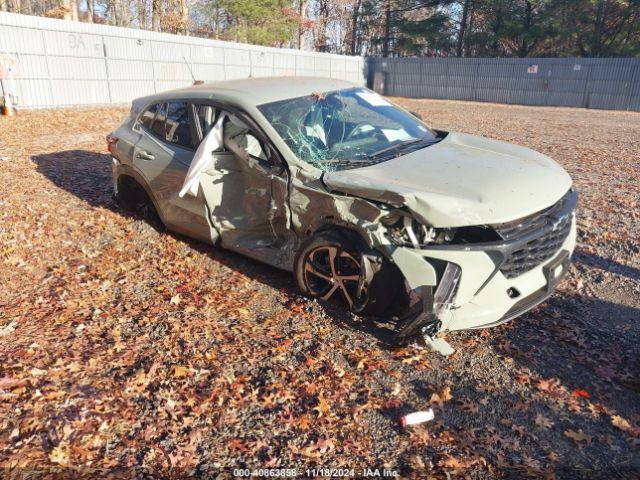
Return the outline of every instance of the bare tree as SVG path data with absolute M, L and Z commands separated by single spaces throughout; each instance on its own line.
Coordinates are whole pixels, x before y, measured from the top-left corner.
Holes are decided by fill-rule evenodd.
M 385 7 L 384 35 L 383 40 L 383 52 L 382 57 L 389 57 L 389 49 L 391 38 L 391 4 L 390 0 L 387 0 Z
M 162 7 L 162 0 L 152 0 L 152 29 L 155 31 L 160 31 L 161 27 Z
M 178 32 L 187 36 L 189 32 L 188 17 L 189 10 L 188 12 L 187 0 L 179 0 L 179 4 L 180 24 Z
M 456 56 L 458 57 L 462 57 L 465 38 L 465 34 L 469 25 L 470 10 L 473 8 L 473 0 L 463 0 L 462 5 L 462 11 L 461 18 L 459 24 L 458 37 L 457 35 Z
M 148 26 L 147 4 L 146 0 L 136 0 L 136 9 L 138 24 L 141 29 L 147 29 Z
M 304 49 L 304 38 L 306 26 L 307 12 L 308 4 L 308 0 L 300 0 L 299 13 L 300 17 L 299 21 L 298 38 L 298 47 L 300 50 Z
M 87 8 L 87 21 L 93 24 L 94 20 L 94 13 L 95 9 L 94 0 L 86 0 Z
M 357 0 L 353 7 L 352 13 L 351 36 L 351 46 L 350 51 L 351 55 L 356 55 L 357 48 L 358 30 L 360 12 L 361 8 L 362 0 Z

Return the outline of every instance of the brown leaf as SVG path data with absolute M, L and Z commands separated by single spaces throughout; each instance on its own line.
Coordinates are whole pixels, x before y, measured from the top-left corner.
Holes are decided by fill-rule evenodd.
M 49 456 L 49 460 L 54 463 L 58 464 L 62 466 L 67 466 L 69 463 L 69 451 L 68 446 L 64 446 L 62 443 L 52 450 Z
M 430 399 L 430 403 L 435 404 L 441 406 L 446 402 L 452 399 L 451 390 L 449 386 L 445 386 L 440 392 L 433 393 Z
M 589 435 L 584 433 L 580 430 L 576 432 L 575 430 L 569 429 L 564 432 L 564 435 L 573 440 L 580 446 L 582 441 L 587 444 L 591 443 L 593 437 Z
M 318 405 L 312 409 L 316 411 L 317 411 L 319 415 L 317 416 L 321 417 L 330 411 L 330 406 L 323 397 L 324 396 L 320 395 L 318 397 Z
M 629 421 L 622 417 L 618 415 L 611 415 L 611 423 L 617 428 L 633 435 L 640 435 L 640 428 L 635 428 L 631 425 Z
M 179 365 L 175 365 L 177 366 L 173 366 L 172 371 L 173 377 L 176 378 L 182 378 L 188 375 L 189 370 L 187 367 Z
M 30 381 L 27 379 L 22 379 L 7 377 L 0 377 L 0 389 L 9 390 L 20 387 L 25 387 L 30 385 Z
M 542 428 L 547 429 L 551 428 L 554 424 L 554 422 L 552 421 L 547 417 L 541 414 L 537 414 L 534 420 L 535 424 Z

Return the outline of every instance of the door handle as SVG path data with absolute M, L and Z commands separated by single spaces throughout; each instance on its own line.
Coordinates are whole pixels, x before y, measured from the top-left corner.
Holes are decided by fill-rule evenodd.
M 152 155 L 145 151 L 140 151 L 135 154 L 136 158 L 144 160 L 153 160 L 155 159 L 154 155 Z

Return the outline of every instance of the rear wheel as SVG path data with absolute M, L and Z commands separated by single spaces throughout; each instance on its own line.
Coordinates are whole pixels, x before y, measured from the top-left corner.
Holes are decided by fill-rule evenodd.
M 127 211 L 140 215 L 155 228 L 162 228 L 163 224 L 159 215 L 157 212 L 153 203 L 144 189 L 135 179 L 127 175 L 120 175 L 114 185 L 114 198 L 120 207 Z
M 332 231 L 321 232 L 303 242 L 295 258 L 294 273 L 298 287 L 306 295 L 327 300 L 340 295 L 348 309 L 355 313 L 366 315 L 381 315 L 393 301 L 400 282 L 394 273 L 395 267 L 377 252 L 367 247 L 365 243 L 350 232 Z

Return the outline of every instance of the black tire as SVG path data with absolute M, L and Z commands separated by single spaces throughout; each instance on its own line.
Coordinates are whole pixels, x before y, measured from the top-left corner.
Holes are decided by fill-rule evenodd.
M 121 175 L 115 184 L 113 195 L 116 202 L 122 209 L 140 216 L 151 225 L 158 230 L 164 229 L 164 225 L 152 201 L 149 197 L 144 188 L 132 177 L 125 175 Z
M 375 316 L 382 315 L 394 300 L 400 285 L 399 273 L 396 267 L 380 254 L 368 247 L 362 239 L 353 232 L 341 230 L 328 230 L 320 232 L 305 240 L 299 248 L 294 261 L 294 275 L 298 287 L 303 294 L 315 298 L 329 299 L 339 292 L 349 310 L 355 313 L 366 316 Z M 365 264 L 368 260 L 371 267 L 369 281 L 365 281 Z M 362 259 L 364 254 L 368 259 Z M 333 258 L 333 267 L 330 266 Z

